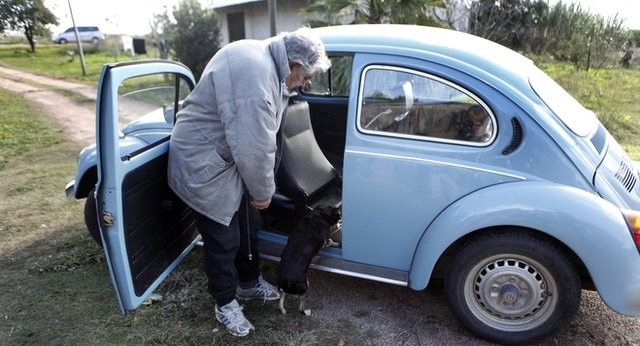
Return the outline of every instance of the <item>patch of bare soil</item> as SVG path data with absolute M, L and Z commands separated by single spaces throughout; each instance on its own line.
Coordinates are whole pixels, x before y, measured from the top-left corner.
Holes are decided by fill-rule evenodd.
M 36 75 L 0 66 L 0 87 L 7 89 L 22 95 L 27 99 L 43 107 L 48 115 L 58 124 L 59 129 L 75 141 L 83 145 L 88 145 L 95 142 L 95 103 L 80 104 L 67 97 L 43 87 L 45 85 L 55 88 L 60 88 L 79 93 L 88 98 L 95 100 L 96 96 L 96 88 L 82 84 Z

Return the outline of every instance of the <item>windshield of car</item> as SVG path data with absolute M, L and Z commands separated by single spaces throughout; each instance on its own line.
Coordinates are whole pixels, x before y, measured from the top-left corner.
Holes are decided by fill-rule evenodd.
M 542 71 L 536 68 L 533 68 L 529 78 L 530 85 L 541 99 L 572 132 L 581 137 L 585 137 L 595 132 L 598 125 L 598 120 L 593 112 L 585 108 L 565 90 L 551 78 Z

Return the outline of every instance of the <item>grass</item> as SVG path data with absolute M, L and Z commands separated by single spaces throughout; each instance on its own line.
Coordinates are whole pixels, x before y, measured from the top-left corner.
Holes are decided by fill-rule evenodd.
M 87 233 L 82 218 L 83 201 L 66 201 L 63 187 L 74 174 L 76 157 L 80 147 L 63 136 L 47 118 L 44 110 L 32 105 L 19 95 L 0 89 L 0 103 L 4 106 L 0 116 L 0 215 L 0 318 L 0 345 L 234 345 L 314 345 L 337 344 L 336 335 L 340 335 L 343 344 L 372 344 L 377 334 L 371 330 L 355 327 L 350 320 L 302 318 L 296 314 L 281 316 L 272 303 L 267 309 L 260 302 L 248 302 L 245 310 L 261 333 L 241 341 L 229 335 L 213 322 L 213 303 L 205 289 L 205 277 L 201 267 L 202 255 L 200 251 L 193 252 L 156 291 L 163 296 L 162 302 L 143 307 L 134 313 L 123 316 L 119 310 L 103 252 Z M 273 267 L 266 266 L 265 271 L 273 276 Z
M 63 188 L 74 174 L 79 146 L 65 138 L 46 117 L 44 110 L 32 105 L 20 96 L 0 89 L 0 104 L 4 105 L 0 118 L 0 215 L 0 292 L 0 345 L 152 345 L 241 344 L 223 330 L 217 330 L 212 317 L 213 301 L 204 289 L 205 277 L 201 267 L 201 251 L 194 251 L 156 291 L 163 296 L 162 302 L 143 307 L 134 313 L 123 316 L 119 310 L 103 252 L 88 234 L 83 222 L 83 201 L 66 201 Z M 257 302 L 248 304 L 245 310 L 261 333 L 240 343 L 244 345 L 310 345 L 337 344 L 334 334 L 352 326 L 349 321 L 301 319 L 295 313 L 283 317 L 271 306 L 267 309 Z M 99 70 L 96 66 L 114 60 L 104 54 L 96 54 L 87 59 L 89 75 L 80 78 L 77 62 L 69 62 L 63 46 L 40 47 L 35 55 L 26 52 L 24 47 L 0 48 L 0 62 L 5 65 L 67 79 L 96 84 Z M 375 337 L 375 332 L 353 329 L 343 339 L 347 344 L 366 343 Z
M 571 65 L 554 63 L 542 64 L 543 69 L 553 78 L 567 90 L 587 108 L 593 110 L 601 121 L 609 131 L 636 159 L 640 158 L 637 154 L 640 137 L 639 123 L 640 111 L 640 102 L 638 102 L 638 90 L 640 90 L 640 69 L 625 69 L 619 68 L 594 71 L 577 71 Z
M 0 49 L 0 64 L 7 66 L 44 75 L 95 85 L 98 80 L 104 64 L 122 61 L 154 58 L 151 51 L 148 55 L 138 55 L 134 57 L 121 53 L 119 47 L 120 43 L 117 38 L 110 38 L 96 46 L 86 43 L 82 45 L 85 59 L 85 69 L 86 75 L 82 75 L 82 66 L 75 44 L 58 45 L 54 44 L 41 44 L 36 46 L 36 52 L 32 53 L 28 45 L 22 44 L 12 44 Z
M 86 230 L 82 218 L 83 201 L 67 201 L 64 197 L 63 187 L 74 174 L 77 154 L 81 148 L 56 131 L 43 111 L 17 95 L 0 89 L 0 103 L 3 107 L 0 117 L 0 250 L 0 345 L 226 345 L 363 345 L 374 344 L 380 335 L 375 326 L 368 328 L 354 325 L 357 318 L 336 316 L 332 319 L 300 318 L 296 313 L 282 316 L 258 302 L 249 302 L 245 311 L 260 332 L 248 339 L 238 340 L 219 329 L 212 319 L 213 302 L 205 290 L 205 279 L 201 266 L 201 251 L 196 251 L 155 291 L 163 296 L 162 302 L 144 306 L 133 314 L 121 315 L 111 283 L 103 252 L 93 241 Z M 640 85 L 639 71 L 618 69 L 593 72 L 576 71 L 567 65 L 549 64 L 543 67 L 586 106 L 595 110 L 600 118 L 635 158 L 640 157 L 636 128 L 640 106 L 635 102 Z M 0 62 L 9 66 L 88 83 L 96 84 L 101 64 L 115 60 L 107 53 L 88 53 L 88 76 L 81 76 L 77 59 L 70 62 L 66 52 L 71 46 L 41 46 L 35 55 L 25 52 L 25 47 L 12 46 L 0 51 Z M 268 265 L 264 269 L 273 276 L 273 267 Z

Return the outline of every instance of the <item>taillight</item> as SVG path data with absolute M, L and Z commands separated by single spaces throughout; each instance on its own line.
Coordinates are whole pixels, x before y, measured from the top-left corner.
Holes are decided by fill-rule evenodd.
M 621 210 L 624 216 L 636 246 L 640 252 L 640 212 L 631 210 Z

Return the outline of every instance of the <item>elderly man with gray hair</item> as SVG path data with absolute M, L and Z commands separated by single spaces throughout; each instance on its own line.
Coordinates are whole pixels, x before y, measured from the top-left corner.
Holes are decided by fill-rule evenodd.
M 216 301 L 215 316 L 233 336 L 248 336 L 255 328 L 245 317 L 236 298 L 243 300 L 253 299 L 276 300 L 280 298 L 278 290 L 261 276 L 257 247 L 257 231 L 261 223 L 258 211 L 267 208 L 275 191 L 274 169 L 277 147 L 276 136 L 288 103 L 289 92 L 296 88 L 305 86 L 309 78 L 331 67 L 322 43 L 308 27 L 264 40 L 242 40 L 231 43 L 219 50 L 209 62 L 195 88 L 185 101 L 182 109 L 179 113 L 171 137 L 168 168 L 169 185 L 178 196 L 194 210 L 196 225 L 203 239 L 205 268 L 208 279 L 208 291 Z

